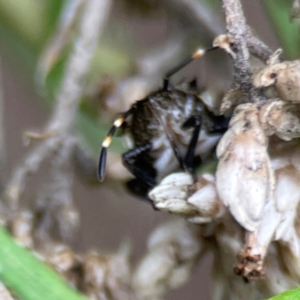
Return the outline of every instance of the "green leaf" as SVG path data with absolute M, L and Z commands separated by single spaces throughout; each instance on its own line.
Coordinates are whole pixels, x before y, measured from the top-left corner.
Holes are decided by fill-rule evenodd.
M 36 258 L 26 249 L 17 245 L 13 239 L 3 227 L 0 227 L 0 280 L 21 300 L 73 300 L 88 300 L 83 296 L 66 284 L 62 278 L 42 262 Z
M 281 294 L 280 294 L 266 300 L 299 300 L 300 298 L 300 288 L 296 288 L 285 292 Z
M 264 6 L 268 16 L 270 19 L 286 55 L 289 59 L 293 59 L 299 57 L 300 51 L 300 37 L 299 26 L 296 22 L 291 22 L 289 18 L 290 12 L 292 5 L 292 0 L 264 0 L 262 2 Z

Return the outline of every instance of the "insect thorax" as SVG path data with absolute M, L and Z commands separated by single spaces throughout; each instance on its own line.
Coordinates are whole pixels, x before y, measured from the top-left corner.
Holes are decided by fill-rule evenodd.
M 182 124 L 190 117 L 197 114 L 202 114 L 203 105 L 200 99 L 196 96 L 192 94 L 189 94 L 177 89 L 173 89 L 170 91 L 162 91 L 154 93 L 145 99 L 136 102 L 136 109 L 128 123 L 126 132 L 130 134 L 134 146 L 139 146 L 148 143 L 154 143 L 153 150 L 160 148 L 154 144 L 157 139 L 168 140 L 168 135 L 172 136 L 176 139 L 177 143 L 186 143 L 182 139 L 181 135 L 186 136 L 190 131 L 182 129 Z

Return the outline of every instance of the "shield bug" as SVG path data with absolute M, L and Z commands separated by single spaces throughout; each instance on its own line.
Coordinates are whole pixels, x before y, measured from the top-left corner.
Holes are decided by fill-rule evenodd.
M 201 99 L 197 96 L 196 81 L 190 83 L 188 91 L 173 86 L 170 82 L 170 77 L 176 73 L 192 61 L 203 56 L 206 52 L 219 48 L 215 47 L 204 50 L 199 49 L 167 73 L 163 81 L 163 87 L 133 104 L 128 111 L 122 113 L 117 117 L 102 144 L 98 169 L 98 177 L 100 181 L 104 181 L 107 150 L 117 129 L 122 128 L 129 141 L 129 150 L 122 155 L 123 165 L 136 177 L 128 183 L 129 189 L 135 193 L 147 197 L 148 191 L 152 188 L 165 176 L 176 169 L 180 168 L 191 174 L 196 182 L 197 178 L 195 169 L 201 162 L 201 156 L 210 153 L 219 140 L 223 132 L 227 130 L 228 119 L 222 116 L 217 116 L 210 112 Z

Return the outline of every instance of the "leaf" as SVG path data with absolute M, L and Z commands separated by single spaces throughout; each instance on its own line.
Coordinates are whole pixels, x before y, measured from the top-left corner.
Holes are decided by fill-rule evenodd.
M 83 296 L 81 295 L 66 284 L 62 278 L 42 262 L 36 258 L 26 249 L 16 244 L 13 239 L 3 227 L 0 227 L 0 279 L 19 299 L 26 300 L 66 300 L 88 300 Z
M 281 294 L 280 294 L 266 300 L 299 300 L 300 298 L 300 288 L 296 288 L 285 292 Z
M 300 40 L 299 25 L 290 21 L 290 10 L 292 5 L 292 1 L 282 0 L 275 1 L 273 0 L 264 0 L 262 2 L 269 18 L 270 18 L 276 33 L 279 39 L 287 57 L 290 59 L 294 59 L 298 56 L 299 58 L 300 50 Z

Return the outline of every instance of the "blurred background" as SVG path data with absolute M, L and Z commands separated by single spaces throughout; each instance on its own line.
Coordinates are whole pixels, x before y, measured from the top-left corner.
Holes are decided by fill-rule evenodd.
M 80 212 L 81 222 L 80 230 L 76 245 L 79 252 L 94 249 L 108 252 L 116 251 L 122 242 L 127 239 L 131 241 L 133 252 L 132 262 L 137 262 L 146 249 L 146 241 L 153 228 L 166 219 L 169 215 L 154 211 L 151 207 L 130 194 L 125 188 L 123 183 L 129 176 L 126 170 L 120 166 L 120 153 L 124 152 L 120 139 L 116 137 L 110 149 L 107 178 L 102 184 L 98 183 L 95 176 L 96 172 L 97 158 L 102 140 L 116 114 L 129 108 L 130 104 L 162 86 L 162 75 L 199 46 L 208 47 L 216 35 L 225 32 L 220 1 L 132 0 L 114 1 L 96 52 L 86 83 L 85 91 L 78 114 L 77 129 L 82 138 L 83 147 L 93 159 L 89 160 L 79 156 L 74 158 L 74 167 L 76 171 L 76 180 L 73 191 L 74 198 Z M 29 150 L 23 143 L 23 132 L 28 129 L 41 130 L 48 119 L 58 89 L 64 74 L 64 68 L 72 42 L 76 34 L 76 15 L 72 25 L 65 36 L 63 47 L 47 66 L 43 58 L 49 47 L 52 38 L 60 29 L 62 16 L 72 1 L 52 0 L 0 0 L 0 39 L 1 91 L 4 101 L 5 147 L 7 155 L 7 179 Z M 298 26 L 290 23 L 289 14 L 293 1 L 279 0 L 243 0 L 242 4 L 249 24 L 257 35 L 274 50 L 280 46 L 284 48 L 286 57 L 296 58 L 300 47 Z M 201 87 L 214 88 L 224 90 L 230 86 L 231 80 L 230 62 L 224 53 L 214 54 L 190 65 L 172 79 L 174 83 L 180 82 L 197 77 Z M 191 281 L 183 287 L 170 293 L 166 299 L 209 299 L 210 266 L 212 258 L 207 256 L 197 267 Z M 23 204 L 37 197 L 37 185 L 47 179 L 47 164 L 43 164 L 37 175 L 29 179 Z M 207 10 L 207 20 L 201 18 L 196 10 L 191 9 L 195 4 Z

